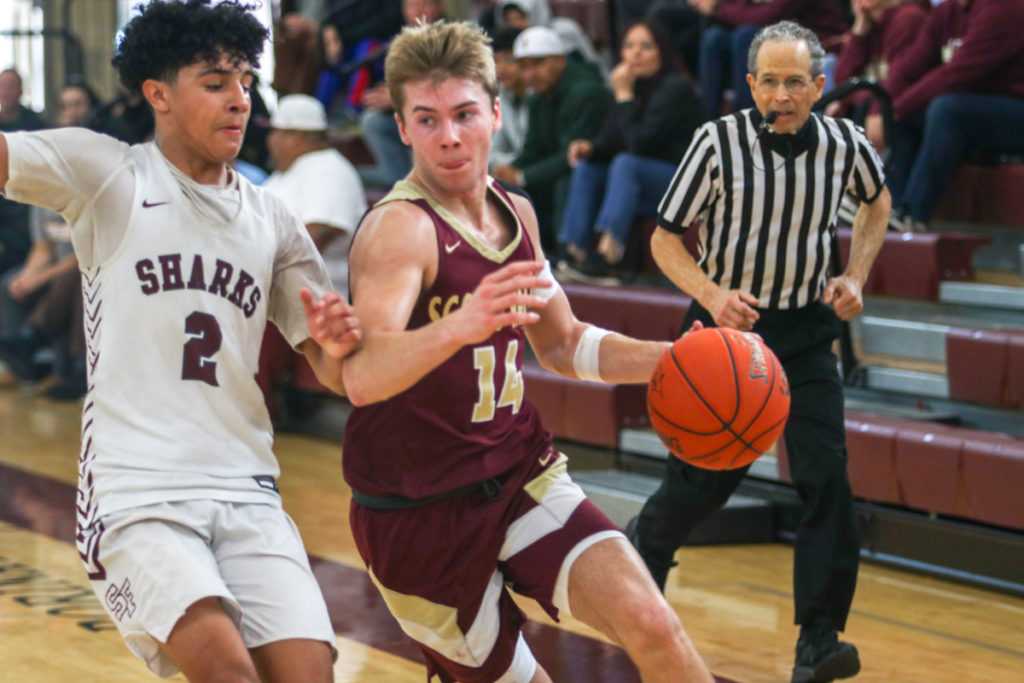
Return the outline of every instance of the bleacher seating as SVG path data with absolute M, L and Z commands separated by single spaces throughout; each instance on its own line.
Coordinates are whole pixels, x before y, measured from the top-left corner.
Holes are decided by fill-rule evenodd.
M 1019 493 L 1024 485 L 1024 440 L 1005 434 L 907 419 L 894 418 L 849 411 L 845 415 L 850 478 L 854 496 L 869 501 L 888 504 L 1000 526 L 1024 530 L 1024 510 L 1021 506 Z M 777 451 L 780 479 L 791 482 L 784 445 L 780 442 Z
M 864 289 L 864 293 L 934 300 L 938 298 L 940 280 L 972 281 L 976 278 L 971 257 L 977 248 L 991 242 L 991 236 L 981 234 L 945 232 L 911 233 L 887 232 L 883 246 L 876 260 Z M 846 263 L 850 250 L 852 230 L 848 228 L 837 228 L 842 263 Z
M 537 406 L 546 427 L 557 437 L 598 446 L 613 448 L 617 446 L 620 429 L 645 427 L 649 425 L 646 407 L 646 385 L 610 385 L 569 379 L 544 370 L 534 362 L 524 366 L 526 397 Z M 643 339 L 670 341 L 677 337 L 691 299 L 675 291 L 658 289 L 617 289 L 565 283 L 564 289 L 578 319 L 618 332 Z
M 946 354 L 950 399 L 997 407 L 1012 408 L 1024 410 L 1024 330 L 996 330 L 953 328 L 946 334 Z

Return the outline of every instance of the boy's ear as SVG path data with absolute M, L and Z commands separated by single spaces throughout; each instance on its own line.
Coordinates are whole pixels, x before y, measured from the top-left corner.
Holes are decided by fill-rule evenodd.
M 154 79 L 146 79 L 142 85 L 142 93 L 155 112 L 167 112 L 170 108 L 170 86 L 164 82 Z

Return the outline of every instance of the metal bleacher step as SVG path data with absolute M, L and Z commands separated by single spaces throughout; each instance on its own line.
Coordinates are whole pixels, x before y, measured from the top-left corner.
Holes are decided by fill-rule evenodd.
M 757 498 L 734 494 L 724 507 L 714 513 L 695 528 L 687 540 L 687 545 L 770 542 L 776 540 L 776 516 L 773 503 Z M 657 489 L 660 479 L 652 476 L 615 470 L 585 470 L 572 472 L 573 479 L 587 495 L 614 523 L 624 528 L 630 519 L 639 513 L 646 499 Z
M 942 362 L 946 361 L 946 335 L 952 326 L 945 324 L 867 315 L 863 315 L 855 321 L 853 328 L 854 338 L 859 340 L 861 346 L 866 352 Z
M 939 301 L 949 304 L 960 304 L 968 306 L 984 306 L 1003 309 L 1009 309 L 1024 311 L 1024 288 L 1011 286 L 965 282 L 946 281 L 940 283 Z
M 1024 297 L 1019 308 L 988 305 L 983 298 L 983 290 L 1000 289 L 1017 290 L 1024 294 L 1024 288 L 1002 287 L 995 285 L 971 285 L 980 289 L 973 294 L 959 286 L 964 283 L 941 283 L 950 293 L 959 293 L 960 300 L 930 302 L 926 301 L 876 297 L 866 298 L 864 314 L 855 318 L 851 326 L 852 335 L 864 352 L 934 362 L 946 362 L 946 336 L 952 328 L 987 329 L 1024 329 Z
M 875 390 L 910 394 L 922 397 L 937 398 L 949 398 L 949 381 L 946 375 L 928 372 L 881 366 L 866 366 L 865 387 Z

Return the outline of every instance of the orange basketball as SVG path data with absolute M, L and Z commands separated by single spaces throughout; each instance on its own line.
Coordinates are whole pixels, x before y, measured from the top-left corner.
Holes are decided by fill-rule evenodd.
M 755 335 L 728 328 L 707 328 L 688 334 L 677 340 L 658 362 L 648 386 L 647 403 L 652 426 L 662 441 L 677 458 L 701 468 L 718 470 L 740 468 L 754 461 L 773 445 L 783 430 L 789 413 L 790 399 L 788 380 L 775 354 Z

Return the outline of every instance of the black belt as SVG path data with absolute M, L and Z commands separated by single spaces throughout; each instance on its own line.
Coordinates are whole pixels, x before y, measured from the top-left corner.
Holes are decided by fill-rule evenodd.
M 460 497 L 477 493 L 483 493 L 488 500 L 494 501 L 500 499 L 502 488 L 502 479 L 496 477 L 477 483 L 464 486 L 445 492 L 422 498 L 415 499 L 398 496 L 389 496 L 383 497 L 366 494 L 352 489 L 351 494 L 354 501 L 368 508 L 376 510 L 400 510 L 416 508 L 436 502 Z

